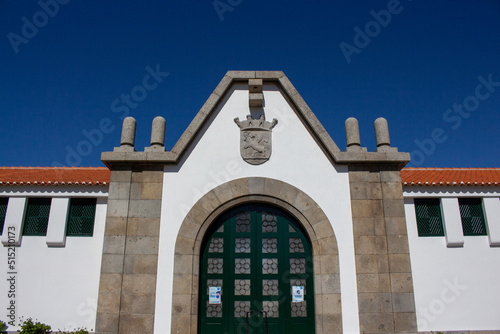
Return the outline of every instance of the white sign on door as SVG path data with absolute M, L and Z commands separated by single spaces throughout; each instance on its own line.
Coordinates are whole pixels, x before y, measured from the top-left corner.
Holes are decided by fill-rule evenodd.
M 209 304 L 221 304 L 221 287 L 209 287 Z
M 292 302 L 296 303 L 303 302 L 304 300 L 304 287 L 302 286 L 292 286 Z

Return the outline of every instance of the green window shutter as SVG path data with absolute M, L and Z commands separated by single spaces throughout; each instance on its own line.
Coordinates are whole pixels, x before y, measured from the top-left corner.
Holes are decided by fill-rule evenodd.
M 444 236 L 444 232 L 440 204 L 440 199 L 415 199 L 414 201 L 417 221 L 418 234 L 422 237 L 427 236 Z
M 46 236 L 49 216 L 51 202 L 51 198 L 29 198 L 28 201 L 28 205 L 24 225 L 23 231 L 23 235 L 28 236 Z
M 71 199 L 67 230 L 67 236 L 93 236 L 94 222 L 95 213 L 96 205 L 96 198 L 87 199 L 89 198 L 74 198 Z
M 481 200 L 480 198 L 467 198 L 463 199 L 459 199 L 459 205 L 462 224 L 464 236 L 470 236 L 487 235 L 487 233 Z
M 8 201 L 8 198 L 0 198 L 0 235 L 3 234 L 3 230 L 6 213 Z

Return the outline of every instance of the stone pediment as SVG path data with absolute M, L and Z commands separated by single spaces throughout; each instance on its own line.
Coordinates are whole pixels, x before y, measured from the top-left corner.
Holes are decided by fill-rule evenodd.
M 335 164 L 355 164 L 378 163 L 398 165 L 402 168 L 410 159 L 409 153 L 397 152 L 397 149 L 383 151 L 367 152 L 362 150 L 356 151 L 341 151 L 293 85 L 282 71 L 228 71 L 177 142 L 171 151 L 147 149 L 143 152 L 134 151 L 133 145 L 124 150 L 117 149 L 113 152 L 103 152 L 101 158 L 108 167 L 127 164 L 178 164 L 182 158 L 194 143 L 196 138 L 231 88 L 234 84 L 248 83 L 252 79 L 261 79 L 264 84 L 272 84 L 276 85 L 314 139 L 331 162 Z

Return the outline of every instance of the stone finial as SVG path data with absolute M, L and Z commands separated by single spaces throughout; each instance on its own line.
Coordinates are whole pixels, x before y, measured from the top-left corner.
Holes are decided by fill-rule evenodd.
M 376 142 L 377 146 L 377 151 L 382 151 L 387 150 L 390 146 L 390 138 L 389 134 L 388 123 L 386 119 L 382 117 L 380 117 L 376 119 L 374 123 L 375 129 Z
M 347 147 L 355 146 L 359 147 L 360 145 L 360 140 L 359 127 L 357 119 L 353 117 L 349 117 L 345 122 L 345 126 L 346 136 Z
M 132 117 L 126 117 L 123 121 L 122 131 L 121 138 L 121 142 L 120 142 L 122 150 L 133 151 L 134 151 L 135 140 L 136 128 L 136 120 Z
M 162 116 L 158 116 L 154 118 L 152 123 L 151 142 L 151 146 L 145 148 L 145 152 L 156 151 L 165 151 L 164 145 L 165 137 L 165 133 L 166 121 Z
M 249 106 L 252 108 L 259 107 L 263 107 L 263 90 L 262 86 L 263 84 L 263 80 L 261 79 L 249 79 Z
M 152 124 L 151 145 L 152 146 L 156 145 L 163 146 L 164 146 L 165 135 L 166 121 L 163 117 L 159 116 L 155 117 Z
M 346 151 L 366 152 L 366 147 L 360 147 L 360 140 L 359 127 L 358 122 L 356 118 L 350 117 L 345 122 L 346 140 L 347 146 Z

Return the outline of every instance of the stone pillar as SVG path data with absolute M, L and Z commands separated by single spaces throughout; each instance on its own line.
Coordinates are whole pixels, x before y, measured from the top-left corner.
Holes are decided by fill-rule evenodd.
M 126 117 L 123 121 L 121 138 L 120 143 L 121 147 L 115 148 L 115 151 L 129 151 L 133 152 L 135 144 L 136 124 L 136 120 L 132 117 Z
M 386 148 L 390 147 L 390 138 L 389 134 L 388 123 L 386 119 L 381 117 L 376 119 L 374 123 L 375 129 L 376 142 L 377 146 L 377 151 L 383 150 Z
M 346 141 L 347 146 L 347 150 L 349 150 L 360 147 L 360 140 L 359 127 L 358 122 L 356 118 L 350 117 L 345 121 Z
M 163 117 L 159 116 L 158 116 L 154 118 L 152 126 L 151 141 L 151 147 L 155 147 L 162 148 L 164 147 L 165 135 L 166 121 Z
M 104 334 L 147 333 L 154 333 L 154 319 L 158 250 L 161 206 L 161 198 L 163 183 L 163 166 L 142 166 L 132 167 L 125 167 L 113 167 L 111 173 L 100 283 L 97 314 L 96 333 Z
M 159 116 L 154 118 L 152 125 L 151 140 L 151 146 L 145 148 L 145 152 L 165 152 L 164 143 L 165 139 L 165 135 L 166 121 L 163 117 Z
M 405 219 L 401 180 L 399 167 L 367 165 L 354 165 L 349 167 L 349 176 L 352 210 L 359 311 L 361 333 L 417 333 L 412 277 Z

